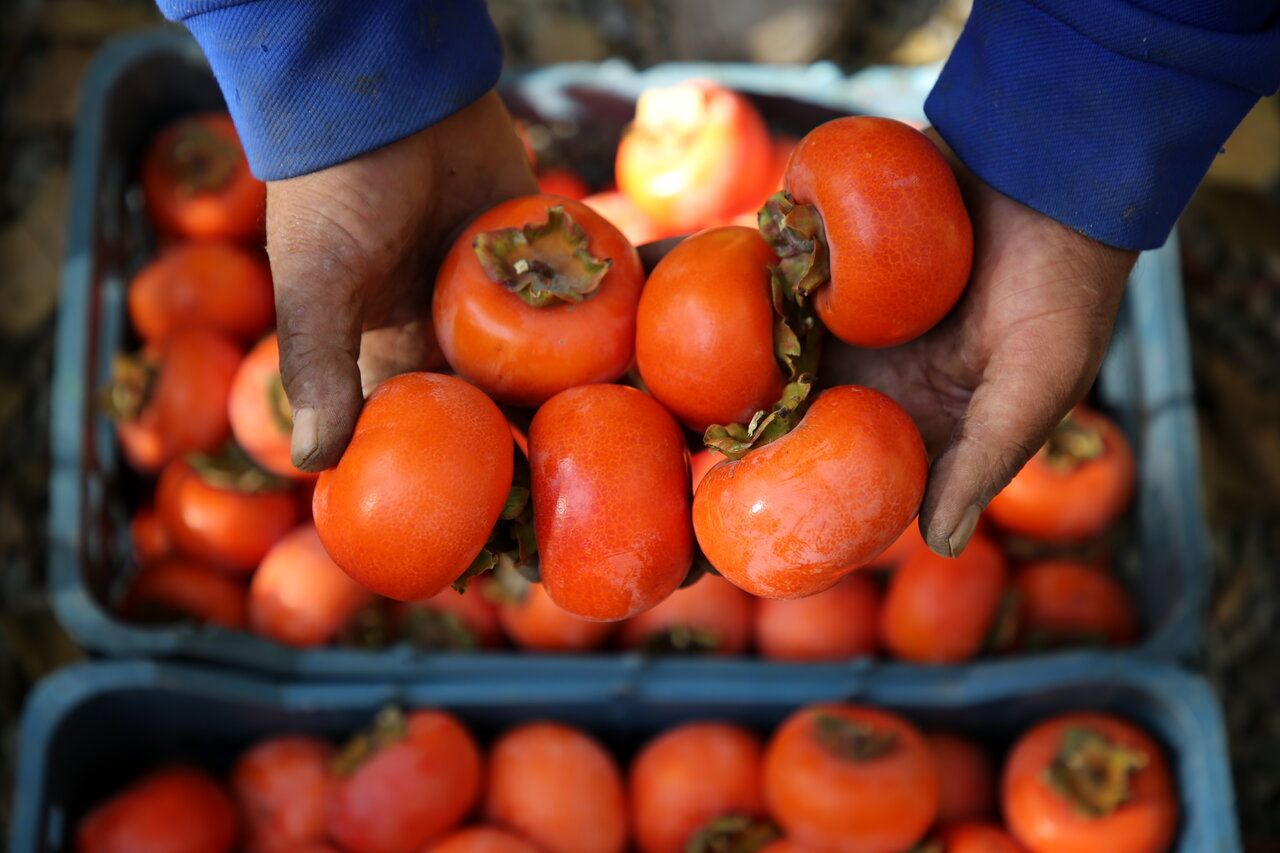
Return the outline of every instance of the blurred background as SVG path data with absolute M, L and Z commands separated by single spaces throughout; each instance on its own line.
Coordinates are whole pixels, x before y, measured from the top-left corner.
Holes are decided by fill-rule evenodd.
M 1213 533 L 1215 584 L 1202 666 L 1217 687 L 1228 722 L 1243 830 L 1250 850 L 1280 850 L 1280 502 L 1280 101 L 1260 102 L 1225 147 L 1180 224 L 1204 464 L 1204 486 Z M 27 689 L 44 673 L 81 655 L 53 620 L 43 595 L 48 462 L 49 381 L 68 188 L 67 161 L 81 76 L 101 42 L 121 32 L 162 22 L 150 0 L 6 0 L 0 3 L 0 262 L 0 637 L 0 828 L 5 824 L 16 745 L 15 722 Z M 504 40 L 509 68 L 616 56 L 641 66 L 672 59 L 804 64 L 827 59 L 850 71 L 873 64 L 928 64 L 943 61 L 969 13 L 967 0 L 734 0 L 489 0 Z

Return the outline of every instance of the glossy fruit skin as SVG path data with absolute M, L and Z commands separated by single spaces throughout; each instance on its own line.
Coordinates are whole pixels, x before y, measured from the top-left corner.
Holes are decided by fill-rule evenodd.
M 761 782 L 762 745 L 754 734 L 734 724 L 701 721 L 671 728 L 649 742 L 634 758 L 629 775 L 630 811 L 636 846 L 640 853 L 683 853 L 692 837 L 714 819 L 729 815 L 763 815 L 764 809 Z
M 638 253 L 617 228 L 584 204 L 557 196 L 535 195 L 510 200 L 482 214 L 455 241 L 437 275 L 432 311 L 436 334 L 445 357 L 457 373 L 500 402 L 527 407 L 536 406 L 569 387 L 618 379 L 629 368 L 634 352 L 636 308 L 645 279 Z M 590 253 L 596 258 L 611 259 L 612 265 L 596 291 L 579 302 L 534 308 L 487 276 L 472 245 L 480 233 L 547 221 L 549 209 L 558 205 L 587 233 Z
M 542 584 L 531 584 L 523 601 L 502 603 L 498 606 L 499 618 L 504 631 L 514 644 L 523 649 L 544 653 L 589 651 L 602 647 L 616 629 L 616 624 L 582 619 L 560 608 L 550 597 Z
M 1029 730 L 1015 745 L 1006 759 L 1002 780 L 1002 808 L 1009 831 L 1034 853 L 1092 853 L 1103 849 L 1111 853 L 1156 853 L 1167 850 L 1172 843 L 1178 821 L 1177 796 L 1168 764 L 1161 747 L 1141 729 L 1113 715 L 1094 713 L 1068 713 L 1046 720 Z M 1131 798 L 1110 815 L 1094 818 L 1081 814 L 1046 782 L 1043 774 L 1061 747 L 1064 733 L 1073 726 L 1096 730 L 1117 745 L 1145 753 L 1148 764 L 1130 776 Z
M 945 846 L 945 853 L 1027 853 L 1026 849 L 1004 830 L 994 824 L 978 822 L 962 822 L 945 826 L 940 834 L 941 840 Z
M 888 547 L 914 517 L 923 495 L 928 465 L 923 443 L 911 417 L 887 396 L 858 386 L 840 386 L 821 393 L 792 432 L 738 460 L 714 467 L 704 478 L 693 501 L 693 518 L 699 546 L 721 575 L 749 593 L 765 598 L 797 598 L 826 589 Z
M 768 269 L 778 258 L 757 231 L 736 225 L 699 232 L 676 246 L 653 269 L 641 297 L 637 317 L 636 350 L 637 365 L 648 391 L 685 425 L 699 434 L 714 424 L 745 423 L 759 410 L 766 410 L 780 399 L 785 378 L 775 357 L 773 335 L 775 320 Z
M 756 605 L 755 636 L 758 653 L 766 659 L 788 661 L 836 661 L 876 654 L 878 647 L 878 616 L 881 594 L 875 580 L 863 573 L 855 573 L 845 577 L 829 589 L 801 599 L 787 600 L 762 599 Z
M 134 555 L 140 565 L 145 566 L 172 555 L 175 546 L 157 510 L 152 507 L 146 507 L 136 511 L 130 523 L 130 535 L 133 546 Z
M 590 195 L 590 188 L 580 175 L 569 169 L 551 169 L 540 173 L 536 176 L 540 194 L 559 196 L 579 201 Z
M 304 524 L 284 536 L 266 554 L 250 583 L 249 614 L 251 627 L 257 633 L 293 647 L 304 648 L 322 645 L 331 641 L 360 609 L 372 602 L 373 595 L 342 571 L 326 553 L 312 524 Z
M 1019 595 L 1019 628 L 1023 639 L 1037 646 L 1076 642 L 1103 642 L 1113 646 L 1132 645 L 1137 638 L 1137 615 L 1133 601 L 1121 583 L 1105 570 L 1092 565 L 1063 559 L 1034 562 L 1023 566 L 1014 577 L 1014 587 Z
M 938 820 L 941 824 L 990 818 L 995 815 L 996 784 L 995 770 L 989 756 L 978 744 L 968 738 L 941 732 L 928 732 L 925 736 L 933 752 L 939 771 L 939 801 Z
M 1047 460 L 1046 450 L 1042 448 L 989 504 L 987 514 L 999 527 L 1014 534 L 1041 541 L 1067 543 L 1086 541 L 1103 533 L 1124 514 L 1132 498 L 1136 479 L 1136 464 L 1131 446 L 1119 427 L 1103 414 L 1078 405 L 1071 416 L 1101 434 L 1104 450 L 1099 458 L 1084 462 L 1071 471 L 1057 471 Z
M 327 812 L 327 826 L 330 837 L 349 853 L 415 853 L 429 842 L 446 834 L 470 813 L 480 795 L 483 772 L 480 750 L 469 731 L 451 714 L 423 709 L 407 715 L 407 737 L 382 749 L 358 767 L 352 775 L 338 779 L 330 789 Z
M 230 783 L 244 823 L 244 847 L 248 853 L 274 853 L 283 847 L 326 842 L 326 802 L 332 779 L 329 769 L 335 750 L 329 743 L 312 738 L 297 736 L 282 736 L 261 741 L 242 754 L 233 768 Z
M 437 843 L 426 848 L 422 853 L 539 853 L 538 848 L 519 837 L 503 830 L 485 826 L 476 826 L 459 831 Z
M 504 638 L 497 606 L 485 596 L 481 584 L 468 585 L 466 592 L 461 594 L 449 587 L 429 598 L 419 601 L 403 603 L 397 610 L 401 622 L 412 618 L 412 612 L 419 609 L 441 615 L 452 614 L 457 620 L 461 629 L 467 631 L 473 639 L 476 648 L 492 649 L 502 647 Z
M 297 469 L 291 462 L 291 411 L 286 419 L 279 406 L 290 412 L 280 384 L 279 349 L 276 334 L 270 334 L 257 343 L 243 359 L 235 375 L 229 398 L 229 413 L 230 425 L 236 441 L 258 465 L 277 476 L 302 480 L 312 480 L 316 476 Z
M 763 195 L 771 180 L 772 143 L 761 116 L 747 98 L 710 80 L 689 80 L 665 89 L 652 89 L 641 94 L 635 121 L 624 133 L 618 148 L 615 169 L 618 186 L 636 205 L 666 227 L 686 233 L 746 211 Z M 686 113 L 697 101 L 701 119 L 675 132 L 665 125 L 662 117 L 670 112 L 673 101 L 687 101 L 677 112 Z
M 221 570 L 181 557 L 170 557 L 144 567 L 134 580 L 124 601 L 123 610 L 126 616 L 133 619 L 143 618 L 149 609 L 156 607 L 180 613 L 196 621 L 242 631 L 247 625 L 248 598 L 245 586 Z
M 704 448 L 691 454 L 690 465 L 692 490 L 695 494 L 698 487 L 708 471 L 721 462 L 725 461 L 725 457 L 716 450 L 709 448 Z
M 918 841 L 937 817 L 938 781 L 933 756 L 922 734 L 910 723 L 892 713 L 854 705 L 820 705 L 797 711 L 777 729 L 767 747 L 764 762 L 765 803 L 790 840 L 824 853 L 899 853 Z M 831 715 L 869 727 L 877 733 L 894 734 L 898 742 L 889 754 L 861 761 L 846 760 L 829 753 L 815 737 L 815 720 L 821 715 Z
M 555 723 L 533 723 L 516 727 L 502 736 L 492 747 L 484 812 L 490 820 L 522 836 L 547 853 L 622 853 L 627 842 L 627 809 L 621 773 L 610 754 L 594 739 L 575 728 Z
M 222 488 L 209 482 L 184 459 L 180 458 L 169 463 L 162 474 L 156 489 L 156 504 L 164 524 L 181 552 L 233 572 L 247 573 L 255 569 L 274 544 L 298 523 L 298 508 L 291 492 L 284 490 L 249 492 Z
M 594 210 L 619 230 L 632 245 L 637 246 L 676 235 L 673 231 L 654 220 L 623 193 L 615 190 L 610 190 L 587 196 L 582 199 L 582 203 Z
M 238 829 L 235 807 L 226 792 L 203 771 L 188 767 L 173 767 L 153 772 L 98 806 L 79 822 L 76 832 L 76 852 L 82 853 L 230 853 L 237 839 Z
M 715 639 L 714 653 L 720 655 L 736 655 L 745 653 L 751 643 L 756 602 L 753 598 L 721 578 L 708 574 L 689 586 L 675 591 L 654 607 L 635 616 L 623 623 L 619 637 L 622 648 L 643 649 L 653 636 L 673 628 L 691 628 Z
M 251 174 L 232 121 L 226 113 L 207 113 L 178 120 L 164 129 L 152 142 L 144 157 L 141 168 L 141 182 L 149 216 L 162 232 L 193 238 L 219 238 L 250 241 L 260 239 L 264 229 L 266 186 Z M 193 192 L 189 184 L 192 176 L 202 179 L 210 175 L 174 159 L 175 148 L 192 135 L 210 137 L 232 161 L 225 180 Z
M 961 555 L 954 559 L 942 557 L 927 549 L 919 550 L 899 567 L 889 582 L 880 615 L 881 640 L 886 650 L 896 657 L 918 663 L 956 663 L 969 660 L 980 652 L 995 621 L 1009 582 L 1007 561 L 997 545 L 980 534 L 976 534 Z
M 243 342 L 253 341 L 274 323 L 273 283 L 266 261 L 260 256 L 232 243 L 216 241 L 192 241 L 168 246 L 130 282 L 127 295 L 130 319 L 135 329 L 146 342 L 161 342 L 181 329 L 204 328 Z
M 355 580 L 383 596 L 405 601 L 431 597 L 457 579 L 482 550 L 509 494 L 513 468 L 513 444 L 508 424 L 498 407 L 476 388 L 452 376 L 412 372 L 386 380 L 368 398 L 356 424 L 353 438 L 336 467 L 320 474 L 312 509 L 319 536 L 330 556 Z
M 861 347 L 889 347 L 917 338 L 945 316 L 961 295 L 969 277 L 973 254 L 972 227 L 955 177 L 943 156 L 925 135 L 905 124 L 886 118 L 860 116 L 839 118 L 818 127 L 803 138 L 792 154 L 787 173 L 787 189 L 797 203 L 815 206 L 823 222 L 829 254 L 831 279 L 814 294 L 815 309 L 826 328 L 843 341 Z
M 689 518 L 689 477 L 684 437 L 674 419 L 652 398 L 633 388 L 616 385 L 592 385 L 570 389 L 549 400 L 535 415 L 529 433 L 533 512 L 544 588 L 560 607 L 582 618 L 608 622 L 628 618 L 662 601 L 681 584 L 692 562 L 693 538 Z

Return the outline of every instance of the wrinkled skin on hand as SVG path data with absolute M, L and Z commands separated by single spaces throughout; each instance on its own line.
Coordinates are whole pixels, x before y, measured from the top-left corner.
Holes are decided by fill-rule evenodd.
M 392 374 L 443 366 L 430 321 L 429 296 L 437 265 L 454 237 L 472 217 L 506 199 L 538 191 L 522 147 L 498 95 L 491 92 L 446 120 L 390 145 L 320 171 L 268 184 L 267 239 L 275 287 L 283 383 L 294 411 L 293 463 L 303 470 L 317 471 L 335 464 L 348 442 L 365 393 Z

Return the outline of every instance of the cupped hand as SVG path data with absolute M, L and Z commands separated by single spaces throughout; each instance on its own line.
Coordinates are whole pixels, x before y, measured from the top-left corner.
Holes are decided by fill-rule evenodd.
M 268 184 L 267 246 L 275 283 L 282 380 L 294 412 L 292 459 L 297 467 L 314 472 L 336 464 L 350 437 L 366 391 L 394 373 L 440 366 L 430 318 L 430 288 L 436 267 L 456 233 L 477 214 L 505 199 L 538 191 L 522 147 L 499 97 L 492 92 L 440 123 L 375 151 L 314 173 Z
M 871 386 L 892 396 L 909 411 L 920 427 L 933 460 L 918 524 L 932 550 L 945 556 L 957 556 L 969 542 L 984 507 L 1046 440 L 1053 427 L 1087 392 L 1099 368 L 1115 322 L 1125 283 L 1137 254 L 1103 245 L 996 191 L 957 165 L 957 171 L 974 226 L 974 265 L 967 290 L 955 309 L 934 329 L 909 344 L 882 350 L 856 350 L 829 337 L 824 350 L 822 376 L 827 383 L 853 383 Z

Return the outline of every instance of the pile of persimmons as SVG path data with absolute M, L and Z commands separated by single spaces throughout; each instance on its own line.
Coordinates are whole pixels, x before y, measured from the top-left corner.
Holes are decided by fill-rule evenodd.
M 1134 457 L 1119 429 L 1095 410 L 1079 407 L 991 506 L 979 532 L 958 560 L 941 559 L 925 547 L 915 525 L 929 464 L 912 417 L 885 394 L 825 378 L 818 363 L 824 336 L 861 348 L 908 342 L 940 322 L 963 293 L 972 260 L 972 229 L 953 170 L 926 135 L 890 118 L 846 117 L 820 126 L 798 142 L 773 139 L 749 100 L 712 83 L 692 82 L 644 93 L 616 154 L 617 189 L 593 195 L 577 175 L 560 168 L 539 176 L 544 193 L 501 203 L 469 223 L 445 257 L 434 285 L 431 316 L 445 372 L 408 373 L 387 380 L 369 395 L 341 462 L 315 478 L 290 463 L 291 409 L 280 380 L 270 272 L 260 249 L 265 187 L 251 176 L 227 116 L 195 115 L 164 129 L 146 151 L 139 177 L 161 248 L 129 284 L 127 309 L 141 348 L 117 361 L 107 400 L 127 462 L 157 483 L 130 528 L 139 567 L 119 605 L 139 622 L 190 619 L 255 632 L 289 645 L 412 643 L 430 649 L 521 647 L 543 651 L 581 651 L 606 647 L 759 654 L 780 660 L 834 660 L 878 652 L 915 662 L 960 662 L 985 653 L 1076 643 L 1129 644 L 1138 636 L 1134 606 L 1108 567 L 1107 535 L 1127 507 L 1134 485 Z M 635 244 L 689 233 L 646 274 Z
M 446 711 L 382 711 L 372 728 L 338 749 L 325 740 L 284 735 L 259 742 L 239 756 L 225 786 L 201 769 L 187 765 L 160 767 L 102 803 L 79 822 L 76 833 L 79 853 L 159 851 L 314 853 L 642 853 L 907 853 L 1018 853 L 1022 851 L 1161 851 L 1171 843 L 1179 814 L 1170 769 L 1158 743 L 1136 726 L 1104 713 L 1069 713 L 1045 720 L 1024 733 L 1010 748 L 999 782 L 985 747 L 955 733 L 923 732 L 898 714 L 863 706 L 830 703 L 801 709 L 784 721 L 764 743 L 753 731 L 731 723 L 704 721 L 681 724 L 654 737 L 637 751 L 625 777 L 612 753 L 589 733 L 555 722 L 525 723 L 499 735 L 484 754 L 467 726 Z M 998 805 L 1008 829 L 993 821 Z

